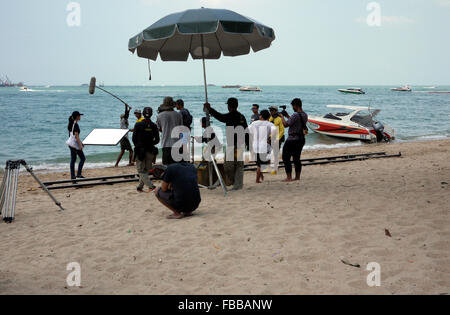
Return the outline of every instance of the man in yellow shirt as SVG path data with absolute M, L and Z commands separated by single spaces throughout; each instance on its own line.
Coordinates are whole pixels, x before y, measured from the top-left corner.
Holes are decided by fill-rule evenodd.
M 279 142 L 280 148 L 285 141 L 285 129 L 281 116 L 278 111 L 278 107 L 276 106 L 271 106 L 269 109 L 271 116 L 269 122 L 271 122 L 278 128 L 279 134 L 278 138 Z
M 140 122 L 144 121 L 145 118 L 142 115 L 142 111 L 138 109 L 136 109 L 134 113 L 137 120 L 136 123 L 140 123 Z

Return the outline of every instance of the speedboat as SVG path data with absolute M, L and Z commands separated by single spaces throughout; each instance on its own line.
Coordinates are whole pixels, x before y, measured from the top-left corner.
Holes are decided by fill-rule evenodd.
M 25 87 L 20 87 L 20 91 L 25 92 L 31 91 L 29 88 Z
M 371 142 L 379 142 L 384 141 L 388 142 L 395 139 L 395 131 L 390 127 L 382 124 L 374 119 L 379 114 L 381 110 L 373 110 L 368 107 L 362 107 L 339 105 L 329 105 L 326 107 L 337 109 L 348 110 L 351 112 L 341 112 L 332 114 L 328 114 L 322 117 L 318 116 L 310 116 L 308 122 L 308 127 L 315 132 L 324 135 L 342 138 L 354 139 Z
M 239 90 L 243 92 L 262 92 L 262 90 L 258 87 L 241 87 Z
M 360 88 L 350 88 L 346 89 L 339 89 L 338 91 L 345 94 L 358 94 L 362 95 L 367 94 Z
M 392 91 L 405 92 L 412 92 L 412 90 L 410 86 L 409 85 L 405 85 L 407 86 L 397 88 L 393 88 L 391 89 Z

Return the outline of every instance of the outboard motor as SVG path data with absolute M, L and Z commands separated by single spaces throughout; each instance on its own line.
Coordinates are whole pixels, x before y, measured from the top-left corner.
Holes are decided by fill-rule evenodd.
M 390 141 L 389 140 L 385 135 L 384 130 L 385 128 L 383 124 L 377 121 L 374 121 L 373 126 L 374 129 L 376 133 L 377 138 L 377 142 L 380 142 L 384 140 L 386 142 Z

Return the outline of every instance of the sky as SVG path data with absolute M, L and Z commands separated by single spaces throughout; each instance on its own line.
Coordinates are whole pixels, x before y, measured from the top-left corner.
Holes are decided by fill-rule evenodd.
M 220 85 L 230 84 L 253 85 L 395 85 L 450 85 L 450 0 L 380 0 L 375 2 L 380 10 L 381 26 L 368 25 L 367 18 L 376 14 L 370 0 L 129 0 L 77 0 L 80 7 L 80 26 L 69 26 L 66 19 L 71 12 L 67 10 L 69 0 L 0 0 L 0 77 L 7 75 L 15 82 L 22 81 L 29 85 L 78 85 L 89 82 L 91 75 L 107 85 L 199 85 L 203 83 L 202 61 L 174 62 L 163 62 L 159 59 L 151 64 L 153 81 L 149 81 L 147 60 L 139 58 L 128 51 L 128 40 L 164 16 L 183 10 L 202 7 L 230 9 L 257 20 L 273 28 L 277 38 L 269 49 L 239 57 L 223 57 L 218 60 L 207 60 L 208 83 Z

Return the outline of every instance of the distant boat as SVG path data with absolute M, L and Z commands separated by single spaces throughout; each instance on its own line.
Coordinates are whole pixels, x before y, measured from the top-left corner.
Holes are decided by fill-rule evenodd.
M 424 89 L 436 89 L 436 87 L 434 86 L 430 87 L 424 87 Z
M 345 94 L 357 94 L 362 95 L 367 94 L 360 88 L 350 88 L 346 89 L 339 89 L 338 91 Z
M 391 89 L 392 91 L 403 92 L 412 92 L 412 90 L 410 86 L 409 85 L 405 85 L 407 86 L 397 88 L 393 88 Z
M 87 87 L 90 85 L 88 84 L 81 84 L 80 87 Z
M 242 87 L 239 85 L 224 85 L 226 86 L 222 86 L 222 88 L 230 89 L 233 88 L 238 89 Z
M 241 87 L 239 90 L 242 92 L 262 92 L 262 90 L 258 87 Z
M 32 90 L 27 87 L 23 86 L 24 87 L 20 87 L 20 91 L 25 92 L 34 91 Z

